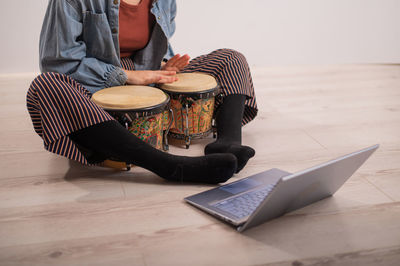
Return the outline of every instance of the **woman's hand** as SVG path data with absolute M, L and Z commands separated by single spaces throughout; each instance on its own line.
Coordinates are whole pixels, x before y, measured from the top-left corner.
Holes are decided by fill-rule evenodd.
M 170 71 L 174 71 L 178 72 L 182 70 L 183 68 L 189 64 L 190 57 L 186 54 L 182 56 L 181 56 L 178 54 L 177 54 L 174 56 L 163 65 L 161 69 L 164 70 Z
M 177 81 L 178 79 L 176 75 L 176 71 L 168 71 L 164 70 L 154 71 L 148 70 L 150 71 L 138 71 L 132 70 L 134 71 L 125 70 L 126 73 L 128 78 L 127 80 L 127 84 L 134 85 L 148 85 L 154 83 L 171 83 Z

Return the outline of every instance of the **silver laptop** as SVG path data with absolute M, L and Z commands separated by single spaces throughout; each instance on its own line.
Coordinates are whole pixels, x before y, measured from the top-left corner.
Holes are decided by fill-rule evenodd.
M 330 161 L 293 174 L 276 168 L 265 171 L 229 184 L 222 186 L 185 198 L 187 202 L 235 226 L 239 232 L 258 225 L 272 219 L 330 196 L 334 194 L 345 182 L 370 156 L 380 145 L 375 145 L 365 149 L 346 155 Z

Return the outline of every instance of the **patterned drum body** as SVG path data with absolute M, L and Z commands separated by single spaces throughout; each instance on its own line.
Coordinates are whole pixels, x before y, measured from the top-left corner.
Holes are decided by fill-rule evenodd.
M 171 107 L 173 111 L 174 119 L 173 125 L 170 130 L 170 135 L 178 134 L 184 136 L 187 129 L 188 129 L 188 134 L 193 138 L 204 136 L 208 135 L 212 130 L 212 123 L 214 108 L 215 101 L 215 97 L 210 98 L 206 99 L 198 99 L 196 100 L 191 97 L 181 97 L 181 99 L 171 99 Z M 187 125 L 186 124 L 186 117 L 188 118 Z M 186 109 L 186 104 L 188 105 L 188 109 Z
M 108 111 L 111 115 L 131 132 L 142 140 L 149 144 L 158 149 L 164 149 L 163 143 L 164 141 L 164 113 L 160 113 L 155 115 L 147 116 L 143 116 L 138 113 L 129 112 L 123 113 L 119 113 Z M 131 119 L 126 119 L 128 115 Z M 136 118 L 137 114 L 140 116 Z
M 186 143 L 186 148 L 189 148 L 191 139 L 200 138 L 204 137 L 211 133 L 213 129 L 213 117 L 215 102 L 215 96 L 217 96 L 219 92 L 218 84 L 212 76 L 202 73 L 184 73 L 182 74 L 178 74 L 178 81 L 173 83 L 160 85 L 161 89 L 168 93 L 171 98 L 171 107 L 174 117 L 172 126 L 169 132 L 169 136 L 178 139 L 184 139 Z
M 163 149 L 163 136 L 164 132 L 163 127 L 163 113 L 150 117 L 146 117 L 133 120 L 132 125 L 128 128 L 130 132 L 134 134 L 147 143 L 158 149 Z

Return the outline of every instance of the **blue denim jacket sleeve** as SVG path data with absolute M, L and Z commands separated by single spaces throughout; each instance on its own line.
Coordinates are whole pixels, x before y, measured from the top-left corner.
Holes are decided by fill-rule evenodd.
M 176 28 L 175 21 L 176 14 L 177 12 L 176 2 L 175 0 L 171 2 L 170 11 L 170 33 L 168 37 L 171 37 L 174 33 Z M 168 49 L 165 59 L 169 59 L 168 60 L 175 55 L 175 54 L 169 41 L 168 44 Z
M 122 85 L 126 83 L 127 77 L 125 73 L 122 69 L 114 64 L 100 60 L 96 57 L 87 55 L 87 50 L 86 43 L 82 40 L 83 28 L 83 14 L 79 12 L 65 0 L 50 0 L 49 2 L 40 37 L 40 67 L 42 72 L 55 72 L 68 75 L 79 82 L 83 83 L 90 91 L 108 87 Z

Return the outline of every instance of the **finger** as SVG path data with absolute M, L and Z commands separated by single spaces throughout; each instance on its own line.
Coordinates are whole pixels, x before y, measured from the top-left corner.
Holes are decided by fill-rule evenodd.
M 181 58 L 180 54 L 176 54 L 176 55 L 172 57 L 172 58 L 167 61 L 166 65 L 169 66 L 174 66 L 175 63 Z
M 172 70 L 158 70 L 160 71 L 155 71 L 156 74 L 161 75 L 166 75 L 170 76 L 172 75 L 176 75 L 177 72 Z
M 176 66 L 181 70 L 187 66 L 188 64 L 189 66 L 189 60 L 185 61 L 183 61 L 178 65 Z
M 183 62 L 178 65 L 175 66 L 179 69 L 179 71 L 185 68 L 189 63 L 188 61 L 184 62 Z
M 185 55 L 180 58 L 182 58 L 186 60 L 187 61 L 191 60 L 190 59 L 190 56 L 187 54 L 185 54 Z
M 172 71 L 173 71 L 177 73 L 177 71 L 178 73 L 180 69 L 179 68 L 174 66 L 175 67 L 168 67 L 163 70 Z
M 185 55 L 183 56 L 179 59 L 175 65 L 177 67 L 180 69 L 182 69 L 189 64 L 190 57 L 187 55 Z
M 152 75 L 148 77 L 147 78 L 141 85 L 146 85 L 154 83 L 161 83 L 159 82 L 163 79 L 162 75 L 157 74 L 153 74 L 155 75 Z
M 176 81 L 179 79 L 175 76 L 162 76 L 162 78 L 157 82 L 160 83 L 171 83 Z
M 184 55 L 186 56 L 182 56 L 174 61 L 175 64 L 179 64 L 180 62 L 187 61 L 188 60 L 188 56 Z

